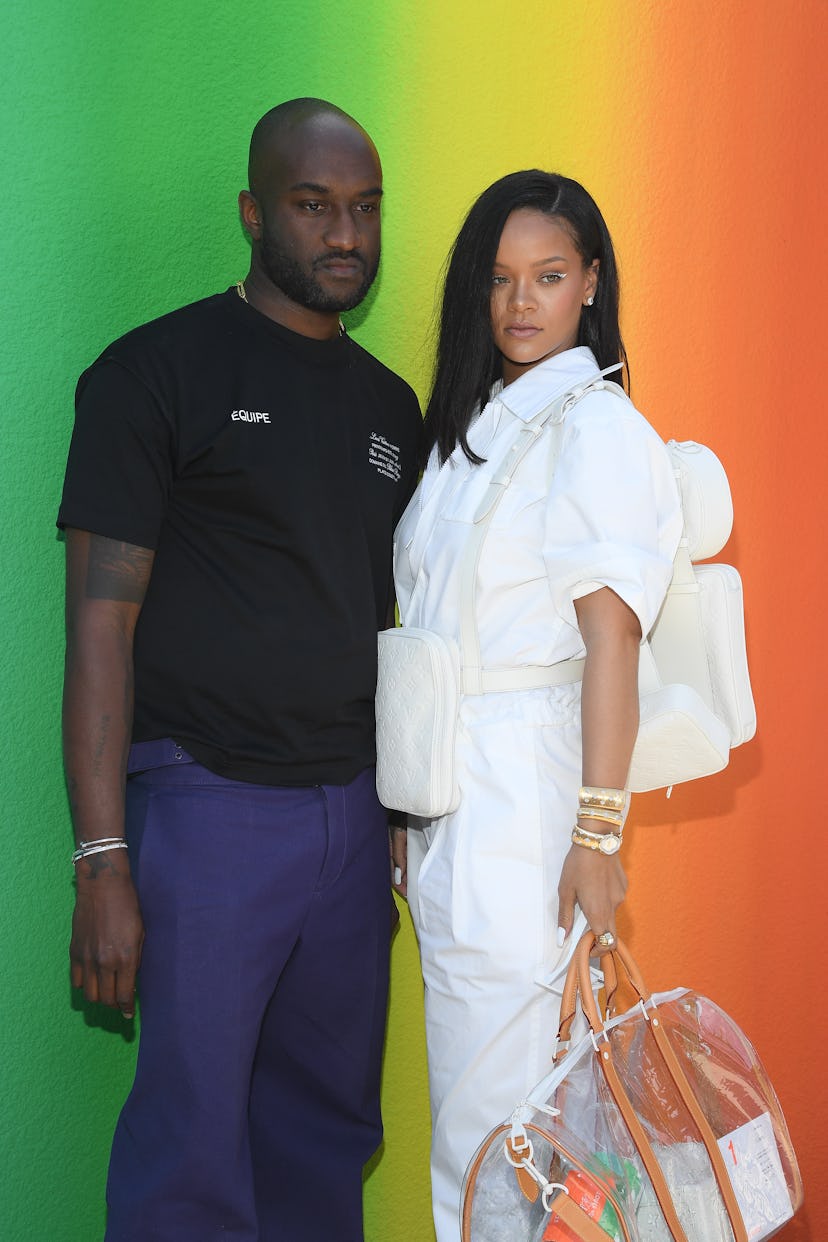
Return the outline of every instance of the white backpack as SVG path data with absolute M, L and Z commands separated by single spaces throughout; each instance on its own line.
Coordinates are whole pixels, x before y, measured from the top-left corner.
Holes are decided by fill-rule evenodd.
M 640 725 L 628 781 L 628 789 L 638 793 L 721 771 L 728 763 L 730 749 L 752 738 L 756 729 L 756 715 L 749 677 L 745 641 L 742 582 L 736 568 L 723 564 L 695 564 L 719 553 L 729 538 L 733 520 L 732 498 L 726 474 L 716 455 L 706 446 L 690 441 L 680 443 L 672 440 L 667 443 L 680 492 L 684 524 L 683 535 L 675 557 L 672 581 L 657 619 L 640 652 Z
M 641 646 L 639 669 L 640 723 L 627 783 L 630 792 L 644 792 L 713 774 L 727 767 L 731 749 L 753 738 L 756 730 L 756 714 L 747 664 L 742 585 L 738 570 L 726 564 L 695 564 L 719 553 L 729 539 L 733 523 L 733 504 L 728 480 L 723 466 L 711 449 L 697 442 L 667 442 L 679 491 L 683 520 L 682 536 L 674 560 L 672 579 L 658 617 Z M 574 400 L 597 388 L 605 388 L 628 402 L 629 398 L 621 386 L 604 378 L 614 367 L 602 373 L 602 378 L 573 393 Z

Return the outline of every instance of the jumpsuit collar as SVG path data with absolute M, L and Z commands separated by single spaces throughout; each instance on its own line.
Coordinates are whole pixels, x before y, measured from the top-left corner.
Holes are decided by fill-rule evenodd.
M 515 417 L 527 422 L 571 387 L 575 387 L 599 372 L 598 364 L 591 350 L 586 346 L 579 346 L 552 356 L 539 364 L 506 387 L 498 380 L 490 391 L 490 402 L 497 398 Z

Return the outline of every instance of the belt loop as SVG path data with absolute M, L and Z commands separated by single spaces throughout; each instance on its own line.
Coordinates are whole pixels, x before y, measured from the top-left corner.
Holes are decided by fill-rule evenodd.
M 133 743 L 128 753 L 127 772 L 128 776 L 163 767 L 195 763 L 195 759 L 180 745 L 171 738 L 162 738 Z

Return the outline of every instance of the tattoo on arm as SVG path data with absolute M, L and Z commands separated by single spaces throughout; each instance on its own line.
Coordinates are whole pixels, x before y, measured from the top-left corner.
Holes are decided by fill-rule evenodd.
M 96 776 L 100 776 L 102 769 L 102 762 L 106 746 L 110 723 L 110 717 L 107 713 L 101 716 L 97 738 L 93 755 L 93 771 Z
M 141 604 L 144 598 L 154 556 L 152 551 L 135 545 L 92 534 L 90 538 L 86 585 L 86 597 L 92 599 L 104 599 Z
M 96 879 L 103 874 L 116 873 L 117 869 L 111 855 L 116 851 L 110 851 L 89 856 L 85 861 L 88 865 L 89 871 L 89 879 Z
M 76 814 L 78 806 L 78 780 L 72 775 L 67 773 L 66 783 L 70 809 L 73 819 Z

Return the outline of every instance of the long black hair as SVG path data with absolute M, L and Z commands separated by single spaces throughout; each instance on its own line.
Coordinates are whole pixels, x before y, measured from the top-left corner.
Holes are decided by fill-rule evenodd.
M 479 465 L 481 459 L 468 447 L 467 434 L 474 412 L 488 402 L 491 385 L 501 375 L 502 359 L 494 344 L 491 323 L 492 274 L 502 231 L 511 212 L 525 207 L 537 210 L 564 223 L 585 266 L 599 259 L 598 283 L 593 306 L 582 308 L 577 343 L 590 347 L 601 369 L 622 361 L 627 375 L 627 360 L 619 325 L 619 284 L 614 250 L 606 224 L 594 200 L 579 183 L 562 175 L 527 169 L 504 176 L 484 191 L 470 209 L 449 255 L 443 295 L 434 383 L 424 422 L 426 455 L 436 443 L 442 463 L 459 443 L 469 460 Z

